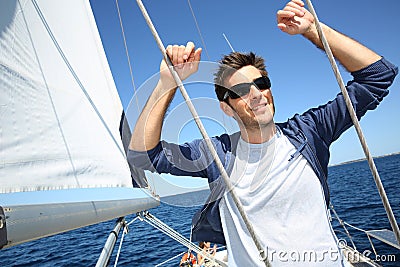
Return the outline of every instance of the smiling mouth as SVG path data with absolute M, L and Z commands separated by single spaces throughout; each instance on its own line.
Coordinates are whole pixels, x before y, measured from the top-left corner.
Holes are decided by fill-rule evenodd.
M 263 103 L 265 104 L 261 104 L 251 108 L 252 111 L 256 111 L 262 108 L 267 106 L 267 103 Z

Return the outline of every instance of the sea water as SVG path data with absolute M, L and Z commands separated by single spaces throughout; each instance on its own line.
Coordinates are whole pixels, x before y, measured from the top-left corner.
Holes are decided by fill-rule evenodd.
M 0 251 L 0 266 L 94 266 L 106 240 L 116 221 L 114 220 L 107 222 L 30 242 Z M 377 190 L 370 170 L 366 161 L 360 161 L 329 167 L 329 180 L 331 199 L 332 204 L 341 219 L 357 227 L 365 230 L 391 228 Z M 125 235 L 119 258 L 118 266 L 154 266 L 184 251 L 184 247 L 151 226 L 144 222 L 137 220 L 129 226 L 130 232 Z M 149 211 L 154 215 L 189 239 L 192 215 L 201 207 L 192 203 L 202 203 L 208 195 L 207 190 L 193 193 L 164 198 L 160 206 Z M 375 159 L 375 161 L 388 197 L 397 220 L 400 221 L 400 154 Z M 377 240 L 372 240 L 378 255 L 378 262 L 384 266 L 400 266 L 400 251 L 388 246 Z M 359 252 L 373 252 L 366 234 L 347 227 Z M 350 241 L 345 235 L 337 220 L 333 220 L 332 223 L 339 238 L 344 238 L 350 245 Z M 178 258 L 162 266 L 179 266 L 179 258 Z M 112 257 L 110 265 L 113 267 L 120 239 L 120 237 Z M 136 216 L 128 216 L 127 221 L 133 220 Z M 371 253 L 370 258 L 375 259 L 375 254 Z

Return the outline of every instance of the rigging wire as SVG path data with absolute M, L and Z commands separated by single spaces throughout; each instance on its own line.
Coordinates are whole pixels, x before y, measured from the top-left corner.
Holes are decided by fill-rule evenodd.
M 203 46 L 207 55 L 208 60 L 210 61 L 210 57 L 208 51 L 203 37 L 199 26 L 194 12 L 191 4 L 190 0 L 187 1 L 192 14 L 192 16 L 193 18 L 198 32 Z
M 140 115 L 140 108 L 138 98 L 136 85 L 135 85 L 133 73 L 132 66 L 128 50 L 128 46 L 127 43 L 121 15 L 119 5 L 118 0 L 116 0 L 116 5 L 118 13 L 119 21 L 122 35 L 124 44 L 125 51 L 128 63 L 130 74 L 131 81 L 134 91 L 135 98 L 136 102 L 137 110 L 138 108 L 138 112 Z
M 233 47 L 225 34 L 226 33 L 222 33 L 223 36 L 231 50 L 231 52 L 235 52 L 235 51 Z
M 188 4 L 191 11 L 192 16 L 194 21 L 200 38 L 203 46 L 205 50 L 207 57 L 208 61 L 211 61 L 206 44 L 199 26 L 194 10 L 191 4 L 190 0 L 188 0 Z M 226 128 L 227 127 L 227 123 L 225 119 L 225 118 L 224 114 L 222 117 L 223 124 Z
M 240 200 L 236 193 L 228 175 L 212 143 L 210 138 L 207 133 L 189 96 L 182 82 L 171 61 L 166 52 L 165 47 L 162 42 L 141 0 L 137 0 L 140 9 L 146 21 L 165 60 L 168 65 L 172 75 L 192 115 L 215 162 L 217 166 L 226 185 L 228 191 L 231 196 L 250 235 L 260 255 L 259 255 L 262 260 L 266 266 L 270 266 L 268 259 L 268 255 L 266 255 L 263 247 L 260 242 L 248 217 L 244 210 Z
M 173 257 L 166 260 L 154 266 L 154 267 L 158 267 L 163 265 L 175 259 L 181 257 L 179 256 L 183 256 L 186 252 L 184 251 L 174 256 Z
M 389 202 L 378 172 L 364 136 L 353 106 L 340 73 L 332 52 L 324 34 L 318 18 L 313 6 L 310 0 L 306 0 L 309 9 L 313 16 L 314 16 L 318 33 L 324 48 L 332 67 L 334 73 L 342 93 L 349 113 L 357 133 L 372 173 L 382 201 L 388 217 L 390 223 L 398 243 L 400 246 L 400 231 Z
M 198 254 L 199 254 L 213 262 L 215 262 L 221 265 L 222 266 L 226 266 L 226 263 L 225 263 L 206 252 L 201 248 L 187 239 L 183 236 L 182 235 L 147 211 L 143 212 L 138 213 L 139 218 L 155 228 L 159 230 L 173 239 L 189 249 L 196 252 Z
M 119 5 L 118 0 L 116 0 L 116 4 L 119 20 L 122 35 L 124 44 L 125 52 L 127 58 L 132 86 L 134 90 L 134 95 L 136 103 L 138 114 L 140 114 L 140 109 L 138 97 L 137 90 L 134 79 L 133 73 L 132 66 L 128 49 L 128 47 L 126 39 L 125 32 L 123 24 Z M 156 195 L 155 184 L 152 176 L 150 176 L 151 181 L 151 185 L 148 180 L 148 175 L 145 175 L 146 179 L 146 183 L 149 190 L 153 193 L 151 194 Z M 151 186 L 152 183 L 153 187 Z M 129 122 L 128 125 L 129 127 Z

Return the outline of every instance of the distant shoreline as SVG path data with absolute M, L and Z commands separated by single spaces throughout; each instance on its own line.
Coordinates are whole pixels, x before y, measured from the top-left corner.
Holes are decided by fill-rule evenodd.
M 347 161 L 340 163 L 330 165 L 327 167 L 331 167 L 343 165 L 351 163 L 366 161 L 368 159 L 364 158 L 360 158 L 362 159 L 359 159 Z M 389 156 L 397 155 L 400 154 L 400 152 L 396 152 L 388 154 L 387 154 L 374 157 L 373 157 L 374 159 L 381 158 Z

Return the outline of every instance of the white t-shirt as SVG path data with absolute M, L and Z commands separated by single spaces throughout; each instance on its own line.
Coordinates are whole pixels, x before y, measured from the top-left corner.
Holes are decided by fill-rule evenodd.
M 305 158 L 300 155 L 289 162 L 290 157 L 296 150 L 286 137 L 279 132 L 268 142 L 261 144 L 250 144 L 241 139 L 239 140 L 235 162 L 231 176 L 231 180 L 238 196 L 261 244 L 265 251 L 272 266 L 285 266 L 289 265 L 306 266 L 343 266 L 341 253 L 337 245 L 337 239 L 329 221 L 323 190 L 318 178 Z M 229 266 L 265 266 L 261 260 L 259 254 L 229 193 L 220 201 L 220 211 L 223 229 L 227 243 Z

